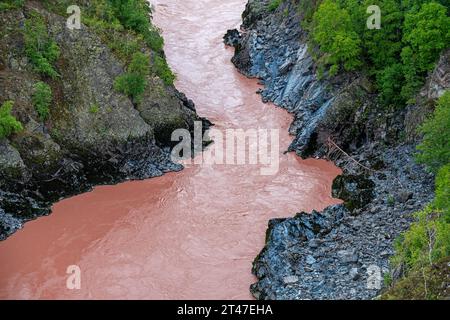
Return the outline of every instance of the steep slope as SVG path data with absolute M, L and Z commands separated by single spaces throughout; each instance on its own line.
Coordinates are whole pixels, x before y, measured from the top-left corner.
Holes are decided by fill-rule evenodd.
M 182 169 L 169 160 L 170 137 L 167 133 L 177 128 L 193 129 L 193 121 L 198 120 L 193 103 L 171 85 L 166 83 L 153 73 L 146 75 L 147 87 L 139 103 L 114 89 L 115 79 L 126 71 L 125 62 L 108 45 L 94 27 L 89 27 L 83 24 L 80 30 L 71 30 L 65 26 L 67 18 L 48 10 L 59 3 L 47 1 L 47 8 L 38 2 L 26 1 L 21 7 L 0 10 L 1 35 L 0 56 L 0 104 L 8 100 L 14 103 L 12 113 L 22 124 L 24 130 L 0 139 L 0 240 L 4 238 L 22 226 L 23 222 L 49 213 L 51 205 L 59 199 L 86 191 L 94 185 L 115 183 L 129 179 L 142 179 L 161 175 L 165 172 Z M 54 78 L 38 73 L 27 53 L 26 25 L 37 16 L 43 20 L 47 30 L 43 33 L 58 45 L 60 53 L 55 65 L 58 76 Z M 46 83 L 53 93 L 49 109 L 49 116 L 43 120 L 36 107 L 36 83 Z M 126 46 L 125 40 L 139 39 L 138 35 L 122 28 L 117 31 L 107 31 L 118 38 L 113 44 Z M 156 53 L 144 45 L 139 50 L 155 58 Z

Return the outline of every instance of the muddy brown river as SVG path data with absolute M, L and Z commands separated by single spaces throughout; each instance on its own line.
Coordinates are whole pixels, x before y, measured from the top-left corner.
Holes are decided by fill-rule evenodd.
M 340 172 L 335 166 L 323 160 L 301 160 L 294 153 L 284 154 L 292 138 L 287 133 L 292 117 L 287 112 L 270 104 L 263 104 L 256 92 L 258 88 L 256 80 L 250 80 L 239 74 L 230 61 L 234 50 L 223 46 L 222 38 L 226 30 L 238 27 L 247 0 L 159 0 L 153 2 L 155 6 L 154 22 L 162 29 L 166 44 L 165 48 L 169 63 L 177 75 L 176 86 L 195 102 L 200 115 L 209 118 L 219 130 L 234 128 L 255 128 L 280 129 L 280 168 L 276 175 L 262 176 L 258 165 L 193 165 L 178 173 L 167 174 L 163 177 L 111 186 L 96 187 L 94 191 L 62 201 L 54 205 L 53 214 L 26 224 L 24 228 L 0 244 L 0 298 L 29 299 L 250 299 L 249 285 L 256 280 L 251 273 L 251 263 L 263 246 L 268 221 L 272 218 L 292 216 L 302 210 L 322 209 L 338 201 L 330 197 L 332 180 Z M 81 290 L 68 290 L 66 269 L 71 265 L 78 265 L 81 271 Z

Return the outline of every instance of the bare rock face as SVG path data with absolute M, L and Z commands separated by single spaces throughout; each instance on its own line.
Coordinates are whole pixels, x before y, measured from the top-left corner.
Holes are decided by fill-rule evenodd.
M 181 166 L 172 163 L 169 156 L 170 134 L 176 128 L 192 129 L 195 121 L 201 119 L 196 115 L 194 104 L 172 86 L 165 85 L 157 76 L 148 76 L 148 87 L 140 103 L 136 105 L 126 96 L 113 89 L 115 78 L 124 72 L 124 65 L 91 29 L 82 24 L 81 30 L 71 30 L 66 27 L 66 18 L 47 11 L 34 2 L 27 2 L 23 9 L 7 10 L 0 12 L 1 33 L 2 41 L 0 45 L 0 103 L 9 100 L 14 101 L 13 115 L 22 122 L 24 128 L 22 132 L 0 140 L 0 239 L 14 232 L 23 222 L 49 212 L 51 204 L 63 197 L 83 192 L 97 184 L 114 183 L 128 179 L 140 179 L 158 176 L 168 171 L 180 170 Z M 48 120 L 44 122 L 39 117 L 32 103 L 33 86 L 42 79 L 34 70 L 25 53 L 23 31 L 25 21 L 32 10 L 37 10 L 45 19 L 50 37 L 58 44 L 61 54 L 55 65 L 59 76 L 56 80 L 45 79 L 52 89 L 53 99 Z
M 445 90 L 450 89 L 450 49 L 447 49 L 441 56 L 433 72 L 429 76 L 425 85 L 420 92 L 420 96 L 429 99 L 437 99 L 444 94 Z
M 424 86 L 418 95 L 414 104 L 407 107 L 405 117 L 405 131 L 407 139 L 413 141 L 420 139 L 421 135 L 417 132 L 417 128 L 428 116 L 434 109 L 434 102 L 445 93 L 444 92 L 450 88 L 450 49 L 447 49 L 441 56 L 434 70 L 430 73 Z

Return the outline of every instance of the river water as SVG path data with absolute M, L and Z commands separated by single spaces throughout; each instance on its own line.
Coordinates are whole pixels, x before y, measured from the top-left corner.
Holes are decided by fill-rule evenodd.
M 270 104 L 263 104 L 256 92 L 259 88 L 255 80 L 248 79 L 239 74 L 230 61 L 234 50 L 223 46 L 222 37 L 226 30 L 239 26 L 246 0 L 160 0 L 153 2 L 156 9 L 153 20 L 162 29 L 166 44 L 165 48 L 169 63 L 177 75 L 176 86 L 195 102 L 199 113 L 215 123 L 218 130 L 233 128 L 280 129 L 280 168 L 276 175 L 261 175 L 259 165 L 193 165 L 183 171 L 144 181 L 123 183 L 119 185 L 98 187 L 92 192 L 64 200 L 54 205 L 52 215 L 27 223 L 25 228 L 0 244 L 0 298 L 69 299 L 250 299 L 249 286 L 255 280 L 251 273 L 251 262 L 263 247 L 268 220 L 272 218 L 292 216 L 302 210 L 322 209 L 338 201 L 330 197 L 332 180 L 340 172 L 335 166 L 322 160 L 302 160 L 292 153 L 284 154 L 292 138 L 287 134 L 292 115 Z M 69 276 L 66 272 L 69 265 L 77 265 L 81 271 L 81 290 L 69 290 L 65 284 Z

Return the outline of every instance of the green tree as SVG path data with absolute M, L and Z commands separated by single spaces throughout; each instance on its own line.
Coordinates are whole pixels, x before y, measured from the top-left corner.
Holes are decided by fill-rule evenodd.
M 406 84 L 402 91 L 403 97 L 407 99 L 413 95 L 422 82 L 423 77 L 426 72 L 432 69 L 442 50 L 446 48 L 450 42 L 450 17 L 447 16 L 447 8 L 440 4 L 435 2 L 430 2 L 422 5 L 418 12 L 411 12 L 405 15 L 403 40 L 404 46 L 401 54 L 402 60 L 405 66 L 405 74 Z
M 402 89 L 405 81 L 404 74 L 404 68 L 401 63 L 397 63 L 386 67 L 377 74 L 377 81 L 378 87 L 380 91 L 380 99 L 382 103 L 386 106 L 390 105 L 403 106 L 405 102 L 403 98 L 399 93 Z
M 420 129 L 424 136 L 423 142 L 418 147 L 419 152 L 417 156 L 418 161 L 427 165 L 432 172 L 436 172 L 444 165 L 450 162 L 450 91 L 446 91 L 444 95 L 438 100 L 437 106 L 432 116 L 424 122 Z
M 319 47 L 321 52 L 325 54 L 324 64 L 331 64 L 331 75 L 335 74 L 338 70 L 341 65 L 348 71 L 355 69 L 362 64 L 360 59 L 361 51 L 361 41 L 358 34 L 354 30 L 350 15 L 346 9 L 339 6 L 339 4 L 332 0 L 325 0 L 319 7 L 313 18 L 313 40 Z
M 342 63 L 346 71 L 354 70 L 361 65 L 360 57 L 361 51 L 360 45 L 361 43 L 360 39 L 353 33 L 338 32 L 335 36 L 331 49 L 332 53 L 329 60 L 332 65 L 338 65 Z
M 11 113 L 13 105 L 13 101 L 6 101 L 1 105 L 0 110 L 0 139 L 7 137 L 12 134 L 19 132 L 23 130 L 23 126 Z
M 363 27 L 363 34 L 364 48 L 374 67 L 373 69 L 374 73 L 383 68 L 391 66 L 399 62 L 400 53 L 402 48 L 402 27 L 404 18 L 404 14 L 398 0 L 380 0 L 376 1 L 372 0 L 366 0 L 363 7 L 365 8 L 370 5 L 377 5 L 380 7 L 382 15 L 382 24 L 380 29 L 372 30 Z

